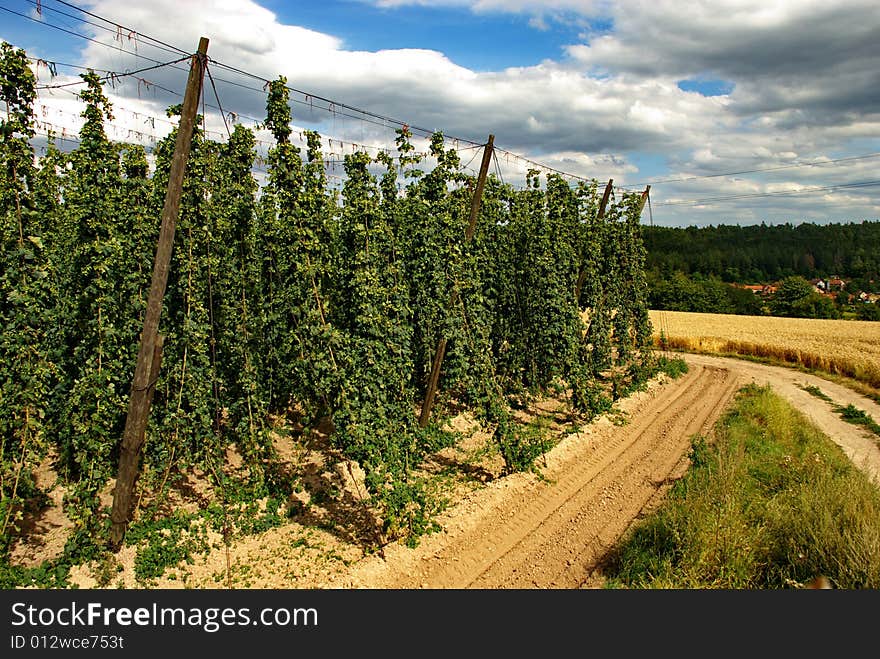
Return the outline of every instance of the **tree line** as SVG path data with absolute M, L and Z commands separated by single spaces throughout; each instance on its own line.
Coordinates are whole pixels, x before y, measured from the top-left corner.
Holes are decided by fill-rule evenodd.
M 880 221 L 857 223 L 817 225 L 812 223 L 750 226 L 724 225 L 686 228 L 642 227 L 646 251 L 646 276 L 649 289 L 649 304 L 653 309 L 755 315 L 765 314 L 819 318 L 849 317 L 870 320 L 880 320 L 880 305 L 860 303 L 854 295 L 880 291 Z M 811 280 L 827 279 L 837 276 L 847 283 L 833 298 L 821 295 L 811 284 Z M 743 284 L 774 284 L 777 289 L 771 296 L 742 288 Z
M 665 274 L 675 272 L 716 278 L 729 283 L 766 283 L 797 275 L 809 280 L 838 276 L 852 281 L 863 290 L 877 290 L 880 285 L 880 221 L 823 224 L 812 223 L 744 226 L 724 225 L 701 227 L 643 227 L 642 234 L 647 253 L 646 268 Z

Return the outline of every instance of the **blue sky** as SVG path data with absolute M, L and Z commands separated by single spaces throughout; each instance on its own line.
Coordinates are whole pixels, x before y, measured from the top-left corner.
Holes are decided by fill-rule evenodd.
M 554 22 L 553 29 L 535 29 L 526 15 L 493 14 L 476 14 L 466 7 L 443 7 L 407 6 L 394 8 L 382 7 L 356 0 L 330 0 L 326 2 L 264 2 L 264 6 L 276 12 L 281 20 L 340 37 L 348 49 L 373 51 L 382 49 L 425 48 L 442 52 L 455 63 L 477 71 L 490 71 L 509 67 L 535 65 L 546 59 L 555 59 L 562 56 L 564 46 L 575 41 L 582 30 L 575 24 Z
M 283 73 L 297 89 L 478 143 L 492 132 L 499 147 L 572 174 L 633 187 L 652 184 L 652 221 L 679 226 L 727 223 L 860 221 L 880 217 L 880 28 L 880 10 L 873 1 L 847 0 L 831 3 L 814 0 L 696 0 L 692 2 L 623 0 L 327 0 L 323 2 L 283 2 L 275 0 L 154 0 L 146 4 L 93 0 L 71 4 L 181 48 L 193 50 L 201 35 L 211 38 L 210 57 L 267 79 Z M 147 56 L 166 61 L 172 57 L 141 39 L 113 39 L 118 35 L 74 17 L 106 25 L 54 0 L 42 0 L 42 25 L 0 11 L 0 37 L 44 59 L 126 72 L 149 64 Z M 393 146 L 393 127 L 319 109 L 302 97 L 294 99 L 294 122 L 336 141 L 327 148 L 345 153 L 346 143 Z M 109 90 L 117 108 L 117 137 L 144 132 L 144 115 L 160 117 L 171 96 L 129 79 Z M 217 69 L 218 91 L 224 111 L 260 119 L 265 99 L 255 80 Z M 76 115 L 76 98 L 62 92 L 41 92 L 41 100 L 60 122 Z M 156 85 L 182 90 L 185 71 L 165 69 L 143 75 Z M 507 155 L 497 160 L 507 182 L 521 181 L 528 163 Z M 35 16 L 35 1 L 0 0 L 0 7 Z M 95 39 L 88 41 L 49 27 L 49 23 Z M 208 107 L 211 124 L 222 133 L 222 120 Z M 65 68 L 54 84 L 77 72 Z

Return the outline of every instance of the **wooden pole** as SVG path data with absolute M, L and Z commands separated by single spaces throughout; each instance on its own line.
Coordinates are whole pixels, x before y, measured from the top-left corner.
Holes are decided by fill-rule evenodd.
M 183 179 L 191 144 L 194 123 L 207 62 L 208 38 L 201 37 L 197 52 L 192 59 L 168 181 L 150 289 L 130 396 L 129 407 L 122 442 L 111 516 L 110 544 L 115 550 L 120 547 L 130 520 L 135 483 L 139 474 L 139 460 L 161 359 L 162 341 L 158 334 L 158 328 L 168 276 L 176 224 L 179 213 Z
M 648 198 L 651 186 L 647 185 L 645 190 L 642 194 L 640 199 L 639 210 L 639 215 L 641 215 L 646 202 Z
M 613 187 L 613 179 L 609 179 L 608 183 L 604 192 L 600 205 L 597 216 L 598 219 L 603 219 L 605 212 Z
M 476 186 L 472 200 L 468 226 L 465 233 L 465 244 L 470 243 L 475 232 L 480 205 L 494 146 L 494 135 L 490 134 L 484 150 Z M 447 338 L 441 337 L 438 343 L 433 362 L 428 387 L 421 411 L 419 422 L 419 426 L 423 428 L 427 425 L 438 387 L 441 368 L 447 344 Z M 453 307 L 458 298 L 457 288 L 452 294 L 449 304 L 449 309 Z
M 485 145 L 475 191 L 472 200 L 468 226 L 465 236 L 465 244 L 470 243 L 475 232 L 477 220 L 483 192 L 494 147 L 494 135 L 490 134 L 486 145 Z

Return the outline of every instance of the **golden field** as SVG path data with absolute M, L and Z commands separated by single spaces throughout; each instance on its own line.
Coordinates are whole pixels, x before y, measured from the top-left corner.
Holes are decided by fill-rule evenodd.
M 748 355 L 778 360 L 853 378 L 880 389 L 880 322 L 845 320 L 806 319 L 665 311 L 651 310 L 649 314 L 653 327 L 655 344 L 660 346 L 661 332 L 665 336 L 668 348 L 695 352 Z

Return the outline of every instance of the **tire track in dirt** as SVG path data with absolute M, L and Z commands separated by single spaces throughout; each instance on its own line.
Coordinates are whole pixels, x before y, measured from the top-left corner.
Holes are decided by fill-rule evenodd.
M 410 571 L 395 578 L 390 587 L 410 588 L 427 585 L 432 588 L 573 588 L 579 586 L 618 536 L 675 471 L 689 447 L 692 434 L 708 431 L 738 386 L 730 370 L 698 365 L 680 380 L 660 387 L 653 398 L 625 426 L 606 425 L 586 440 L 570 435 L 565 441 L 578 443 L 563 461 L 544 471 L 547 481 L 536 480 L 505 497 L 491 513 L 482 517 L 477 524 L 452 538 L 422 564 L 428 563 L 419 574 Z
M 750 382 L 768 385 L 801 411 L 846 452 L 855 465 L 880 483 L 880 444 L 862 428 L 843 421 L 832 405 L 805 392 L 804 386 L 816 385 L 838 405 L 852 404 L 880 420 L 880 405 L 838 384 L 791 369 L 714 356 L 683 354 L 691 370 L 678 380 L 653 382 L 646 391 L 618 401 L 615 407 L 628 415 L 629 422 L 621 427 L 612 423 L 613 415 L 601 417 L 577 433 L 566 436 L 547 455 L 541 479 L 532 474 L 514 473 L 468 495 L 447 511 L 442 532 L 426 537 L 416 549 L 389 545 L 385 559 L 374 556 L 360 562 L 344 577 L 345 588 L 576 588 L 602 586 L 601 565 L 611 547 L 642 516 L 660 504 L 672 483 L 687 470 L 690 443 L 695 434 L 708 432 L 740 387 Z
M 494 562 L 470 587 L 489 588 L 577 588 L 632 520 L 667 482 L 686 456 L 693 434 L 707 432 L 736 388 L 736 382 L 728 371 L 706 369 L 711 379 L 707 385 L 702 376 L 697 382 L 705 392 L 694 404 L 679 399 L 639 433 L 613 463 L 598 466 L 601 470 L 542 521 L 539 527 L 520 541 L 507 555 Z

